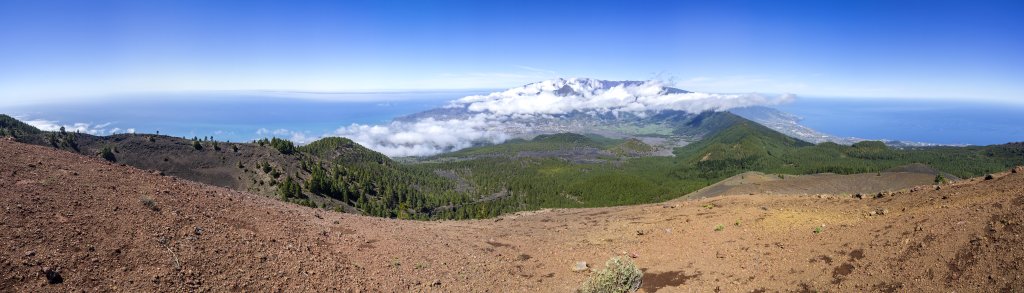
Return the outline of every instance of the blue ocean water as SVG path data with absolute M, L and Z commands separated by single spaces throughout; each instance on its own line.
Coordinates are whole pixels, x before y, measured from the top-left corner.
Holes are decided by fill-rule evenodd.
M 244 141 L 273 136 L 290 138 L 295 133 L 315 138 L 352 124 L 380 124 L 390 122 L 393 118 L 442 106 L 451 100 L 474 94 L 486 94 L 491 90 L 471 91 L 368 93 L 351 93 L 330 95 L 263 92 L 244 92 L 188 93 L 107 97 L 79 102 L 69 102 L 0 108 L 0 113 L 10 114 L 21 119 L 54 121 L 65 126 L 83 122 L 98 130 L 100 125 L 106 131 L 132 128 L 141 133 L 159 133 L 179 137 L 210 136 L 223 141 Z M 777 106 L 780 110 L 802 117 L 802 124 L 828 134 L 869 139 L 885 139 L 950 144 L 988 145 L 1024 140 L 1024 105 L 996 104 L 942 100 L 878 99 L 847 99 L 802 97 L 794 102 Z
M 435 91 L 423 92 L 349 93 L 328 95 L 318 94 L 259 92 L 235 93 L 231 92 L 159 94 L 105 97 L 84 102 L 69 102 L 9 107 L 0 111 L 25 120 L 38 120 L 55 121 L 63 125 L 85 123 L 93 126 L 102 126 L 107 131 L 117 128 L 123 130 L 132 128 L 141 133 L 156 133 L 187 138 L 210 136 L 223 141 L 248 141 L 263 137 L 288 137 L 281 129 L 317 137 L 353 123 L 366 124 L 380 124 L 390 122 L 393 118 L 447 105 L 448 101 L 469 95 L 486 93 L 491 91 Z M 260 134 L 260 129 L 269 130 Z
M 1024 141 L 1024 105 L 1018 104 L 919 99 L 879 99 L 819 98 L 810 97 L 798 99 L 792 103 L 776 106 L 777 109 L 802 117 L 801 124 L 822 132 L 838 136 L 923 142 L 947 144 L 962 144 L 985 145 Z

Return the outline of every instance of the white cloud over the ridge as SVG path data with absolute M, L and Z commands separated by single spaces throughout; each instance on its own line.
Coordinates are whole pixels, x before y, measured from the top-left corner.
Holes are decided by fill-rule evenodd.
M 466 148 L 479 143 L 500 143 L 510 137 L 504 130 L 517 119 L 536 117 L 549 117 L 576 112 L 589 113 L 632 113 L 642 116 L 647 113 L 668 110 L 675 110 L 696 113 L 708 111 L 722 111 L 738 107 L 776 105 L 792 101 L 795 97 L 789 94 L 772 97 L 756 94 L 665 93 L 665 83 L 658 81 L 623 84 L 616 84 L 598 80 L 573 78 L 549 80 L 486 95 L 467 96 L 450 102 L 446 107 L 466 109 L 471 113 L 470 117 L 441 120 L 434 118 L 427 118 L 416 121 L 396 121 L 382 125 L 371 125 L 355 124 L 337 129 L 332 135 L 346 137 L 362 145 L 390 156 L 425 156 Z M 573 94 L 558 94 L 557 91 L 566 86 L 573 90 Z
M 256 131 L 256 135 L 263 136 L 272 136 L 287 139 L 293 142 L 300 144 L 306 144 L 322 138 L 324 136 L 319 136 L 311 135 L 306 132 L 295 131 L 281 128 L 282 129 L 278 129 L 272 130 L 265 128 L 261 128 Z
M 436 120 L 432 117 L 413 122 L 393 122 L 383 125 L 369 125 L 355 124 L 337 129 L 332 135 L 346 137 L 366 147 L 390 156 L 425 156 L 469 147 L 476 143 L 499 143 L 507 139 L 508 135 L 498 129 L 500 121 L 491 119 L 487 115 L 479 114 L 467 119 Z
M 36 119 L 23 119 L 19 117 L 15 117 L 20 120 L 21 120 L 25 123 L 44 131 L 59 131 L 61 127 L 64 127 L 66 132 L 73 132 L 84 133 L 94 135 L 108 135 L 122 133 L 136 133 L 134 128 L 121 129 L 116 127 L 111 129 L 106 129 L 110 126 L 115 123 L 109 122 L 98 124 L 79 122 L 68 124 L 64 124 L 59 121 L 54 120 Z
M 450 102 L 450 107 L 465 106 L 469 111 L 493 113 L 499 115 L 536 115 L 567 114 L 575 111 L 588 112 L 628 112 L 639 113 L 651 111 L 677 110 L 695 113 L 707 111 L 723 111 L 733 108 L 758 105 L 775 105 L 792 101 L 795 96 L 788 94 L 772 98 L 758 94 L 675 93 L 669 94 L 663 93 L 666 85 L 658 81 L 650 81 L 637 84 L 622 84 L 611 86 L 602 81 L 585 79 L 559 79 L 540 82 L 486 95 L 469 96 Z M 555 92 L 564 86 L 569 86 L 577 95 L 559 95 Z

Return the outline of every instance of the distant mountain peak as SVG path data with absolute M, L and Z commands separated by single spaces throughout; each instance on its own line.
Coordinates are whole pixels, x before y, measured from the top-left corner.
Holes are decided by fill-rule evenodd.
M 652 86 L 661 89 L 657 92 L 647 94 L 666 94 L 691 93 L 688 91 L 666 86 L 660 81 L 653 80 L 643 81 L 628 80 L 626 81 L 613 81 L 590 78 L 584 78 L 575 77 L 571 78 L 560 78 L 536 82 L 519 87 L 509 89 L 504 92 L 515 92 L 521 94 L 533 94 L 552 93 L 557 96 L 593 96 L 616 87 L 633 87 Z

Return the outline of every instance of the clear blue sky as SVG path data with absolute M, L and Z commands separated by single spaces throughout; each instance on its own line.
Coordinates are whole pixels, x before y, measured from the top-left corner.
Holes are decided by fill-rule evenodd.
M 1020 102 L 1024 95 L 1024 1 L 558 1 L 214 1 L 204 0 L 100 1 L 0 0 L 0 101 L 63 98 L 136 91 L 276 89 L 322 91 L 487 88 L 509 87 L 552 77 L 591 77 L 605 79 L 671 79 L 686 89 L 716 92 L 756 92 L 868 97 L 952 97 Z

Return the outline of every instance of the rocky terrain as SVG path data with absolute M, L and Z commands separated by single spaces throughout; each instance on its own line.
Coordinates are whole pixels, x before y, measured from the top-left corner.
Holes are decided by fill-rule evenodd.
M 51 148 L 1 140 L 0 149 L 0 292 L 126 291 L 131 292 L 171 291 L 510 292 L 572 292 L 610 256 L 628 255 L 645 271 L 641 292 L 896 291 L 950 292 L 979 291 L 1023 292 L 1024 233 L 1024 169 L 938 186 L 924 185 L 888 193 L 879 198 L 830 195 L 736 195 L 626 207 L 528 211 L 487 220 L 422 222 L 374 218 L 304 207 L 250 194 L 157 174 Z M 572 270 L 580 260 L 589 264 L 585 271 Z
M 731 177 L 687 195 L 686 199 L 692 199 L 728 195 L 823 195 L 874 196 L 880 193 L 891 192 L 920 185 L 933 184 L 937 174 L 952 180 L 959 179 L 952 175 L 938 171 L 925 165 L 917 164 L 912 164 L 891 169 L 884 172 L 843 175 L 828 173 L 805 175 L 791 175 L 769 174 L 753 171 L 744 173 Z

